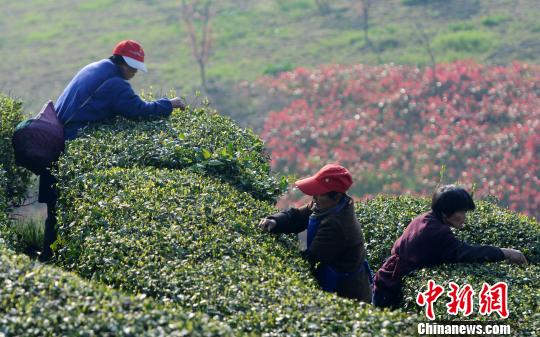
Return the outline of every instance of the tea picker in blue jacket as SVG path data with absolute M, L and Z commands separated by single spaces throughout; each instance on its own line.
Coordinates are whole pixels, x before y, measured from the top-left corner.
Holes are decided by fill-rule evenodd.
M 129 118 L 144 119 L 155 117 L 168 117 L 174 108 L 184 109 L 185 105 L 181 98 L 177 97 L 171 99 L 163 98 L 149 102 L 144 101 L 136 94 L 128 81 L 133 78 L 138 70 L 146 72 L 147 68 L 144 62 L 145 54 L 141 45 L 133 40 L 125 40 L 118 43 L 113 50 L 113 56 L 90 64 L 82 68 L 73 78 L 55 103 L 55 109 L 59 118 L 64 125 L 64 138 L 69 141 L 76 138 L 80 130 L 91 123 L 103 121 L 119 115 Z M 56 219 L 55 215 L 57 196 L 57 192 L 55 186 L 56 180 L 49 171 L 40 175 L 39 194 L 38 202 L 47 204 L 47 219 L 45 225 L 45 232 L 42 252 L 39 258 L 42 261 L 47 261 L 52 257 L 53 253 L 50 246 L 56 239 Z

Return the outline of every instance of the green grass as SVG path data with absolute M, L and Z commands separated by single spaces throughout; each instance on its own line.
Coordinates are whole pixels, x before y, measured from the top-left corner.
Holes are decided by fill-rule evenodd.
M 479 54 L 487 52 L 497 44 L 495 35 L 493 33 L 475 30 L 469 31 L 461 31 L 443 34 L 439 35 L 433 42 L 434 47 L 438 50 L 446 51 L 450 53 L 455 52 L 461 52 L 473 54 Z
M 218 85 L 245 80 L 252 81 L 262 75 L 288 69 L 292 66 L 315 66 L 331 63 L 352 64 L 385 62 L 423 64 L 429 59 L 415 26 L 415 22 L 421 22 L 426 34 L 430 37 L 438 61 L 446 61 L 463 57 L 497 63 L 509 62 L 515 58 L 533 62 L 537 61 L 536 53 L 518 48 L 521 42 L 540 40 L 540 30 L 536 25 L 535 0 L 522 0 L 518 9 L 514 10 L 514 4 L 511 0 L 464 2 L 458 13 L 471 13 L 467 20 L 459 16 L 443 1 L 432 2 L 392 0 L 373 3 L 370 12 L 370 25 L 369 36 L 377 48 L 379 57 L 364 42 L 361 14 L 348 0 L 331 1 L 331 11 L 325 15 L 320 14 L 314 1 L 308 0 L 285 1 L 269 0 L 256 1 L 234 0 L 222 2 L 212 23 L 214 35 L 214 49 L 207 67 L 209 81 Z M 11 14 L 2 17 L 0 24 L 0 51 L 3 56 L 0 71 L 4 75 L 0 90 L 13 93 L 24 100 L 27 114 L 34 113 L 46 99 L 56 99 L 73 75 L 84 65 L 100 58 L 107 57 L 118 40 L 129 38 L 139 40 L 145 48 L 149 73 L 135 78 L 132 83 L 136 90 L 152 85 L 162 89 L 176 88 L 188 93 L 199 87 L 200 77 L 181 18 L 178 1 L 122 1 L 98 0 L 76 3 L 66 0 L 51 2 L 36 0 L 21 2 L 0 0 L 3 12 Z M 496 53 L 499 46 L 516 46 L 514 53 Z
M 37 216 L 39 217 L 25 218 L 19 219 L 13 222 L 13 229 L 20 239 L 20 243 L 22 248 L 26 251 L 30 251 L 41 250 L 43 242 L 44 228 L 44 218 Z
M 453 32 L 464 31 L 468 31 L 473 30 L 475 29 L 475 25 L 474 23 L 469 21 L 464 21 L 466 22 L 453 22 L 448 25 L 448 30 Z
M 89 1 L 81 3 L 78 7 L 79 10 L 84 11 L 89 11 L 106 10 L 111 7 L 111 6 L 114 2 L 114 0 L 96 0 L 92 1 Z
M 305 0 L 294 1 L 284 0 L 276 0 L 276 2 L 280 11 L 285 12 L 297 11 L 304 12 L 307 10 L 314 10 L 316 9 L 314 5 L 313 1 Z
M 286 71 L 290 71 L 294 69 L 296 67 L 290 63 L 285 63 L 283 64 L 269 64 L 267 68 L 264 70 L 264 74 L 267 75 L 276 75 L 282 72 Z
M 64 31 L 63 27 L 59 26 L 51 26 L 49 27 L 48 27 L 44 30 L 38 30 L 34 32 L 29 33 L 25 38 L 25 41 L 30 43 L 44 41 L 53 39 L 62 35 Z
M 481 19 L 481 22 L 484 26 L 491 27 L 497 26 L 511 19 L 508 16 L 504 15 L 493 15 L 491 16 L 487 16 Z

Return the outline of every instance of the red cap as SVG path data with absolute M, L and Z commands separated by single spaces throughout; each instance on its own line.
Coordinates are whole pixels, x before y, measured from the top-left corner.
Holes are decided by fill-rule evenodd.
M 136 69 L 146 72 L 148 70 L 144 64 L 144 51 L 141 45 L 137 42 L 133 40 L 125 40 L 118 43 L 113 50 L 113 54 L 121 55 L 129 66 Z
M 302 179 L 295 182 L 295 185 L 304 193 L 311 196 L 324 194 L 332 191 L 337 192 L 344 193 L 349 189 L 352 184 L 352 178 L 350 172 L 345 168 L 337 164 L 328 164 L 319 170 L 314 176 Z

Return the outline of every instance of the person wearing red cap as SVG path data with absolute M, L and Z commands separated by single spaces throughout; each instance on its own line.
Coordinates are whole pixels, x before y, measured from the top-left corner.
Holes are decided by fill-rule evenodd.
M 80 130 L 91 123 L 103 121 L 118 115 L 135 119 L 159 117 L 168 117 L 174 108 L 184 109 L 185 105 L 181 98 L 163 98 L 150 102 L 143 101 L 134 91 L 128 81 L 139 71 L 147 72 L 144 50 L 140 44 L 133 40 L 125 40 L 120 42 L 114 47 L 111 57 L 90 64 L 82 68 L 73 78 L 55 103 L 55 109 L 60 120 L 64 125 L 64 139 L 69 140 L 76 138 Z M 52 257 L 52 251 L 50 246 L 56 239 L 55 225 L 56 219 L 54 215 L 57 197 L 57 192 L 54 187 L 56 180 L 49 172 L 40 175 L 39 194 L 38 201 L 47 204 L 48 214 L 45 226 L 45 233 L 42 252 L 39 260 L 46 261 Z
M 322 289 L 329 292 L 335 292 L 340 296 L 370 303 L 372 298 L 371 289 L 371 270 L 367 262 L 363 232 L 355 214 L 353 201 L 346 193 L 352 184 L 352 178 L 350 172 L 342 166 L 335 164 L 328 164 L 321 169 L 313 176 L 299 180 L 295 184 L 302 192 L 313 197 L 312 202 L 300 208 L 293 208 L 267 217 L 261 220 L 259 225 L 262 230 L 274 233 L 298 233 L 307 229 L 307 249 L 303 254 L 310 263 L 312 270 Z
M 128 81 L 133 78 L 138 71 L 147 72 L 144 50 L 140 44 L 133 40 L 125 40 L 118 43 L 113 49 L 111 57 L 90 64 L 81 69 L 70 82 L 54 105 L 59 118 L 64 124 L 65 138 L 69 140 L 76 138 L 78 131 L 90 123 L 106 120 L 117 115 L 133 118 L 164 117 L 169 116 L 174 108 L 184 109 L 185 105 L 179 97 L 171 99 L 165 98 L 150 102 L 146 102 L 136 95 Z

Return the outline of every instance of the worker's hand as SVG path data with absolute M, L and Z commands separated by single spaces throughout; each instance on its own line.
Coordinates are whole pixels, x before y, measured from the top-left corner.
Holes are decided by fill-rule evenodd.
M 185 110 L 186 106 L 185 102 L 179 97 L 177 97 L 170 99 L 170 101 L 171 103 L 173 108 L 178 108 L 182 110 Z
M 272 219 L 265 218 L 260 221 L 259 226 L 263 231 L 271 232 L 277 225 L 277 222 L 273 219 Z
M 527 264 L 527 261 L 525 257 L 521 251 L 515 249 L 505 248 L 500 248 L 503 252 L 506 259 L 510 262 L 516 264 Z

